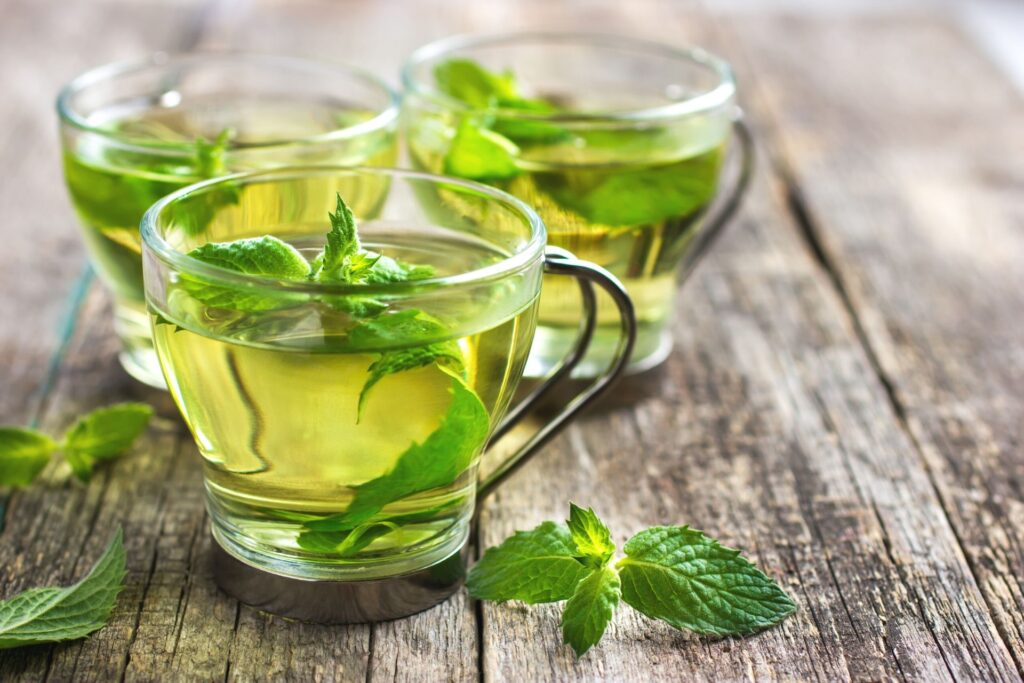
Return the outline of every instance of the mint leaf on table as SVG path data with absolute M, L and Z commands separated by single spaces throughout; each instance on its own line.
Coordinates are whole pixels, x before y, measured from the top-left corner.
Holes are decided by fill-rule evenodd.
M 477 394 L 468 387 L 460 376 L 442 366 L 440 370 L 450 376 L 452 399 L 439 427 L 420 443 L 414 443 L 399 456 L 393 469 L 385 474 L 355 487 L 355 497 L 345 512 L 306 525 L 309 529 L 334 531 L 354 528 L 368 521 L 388 504 L 411 495 L 450 484 L 465 470 L 482 447 L 488 435 L 490 424 L 489 414 Z
M 621 586 L 619 574 L 612 567 L 602 566 L 589 574 L 576 585 L 574 592 L 566 604 L 562 620 L 563 641 L 572 647 L 578 658 L 599 642 L 612 618 L 621 596 Z
M 31 483 L 47 464 L 58 446 L 49 436 L 34 430 L 15 427 L 0 427 L 0 486 L 25 486 Z
M 796 605 L 781 588 L 735 550 L 723 546 L 700 531 L 685 526 L 652 527 L 635 535 L 623 546 L 627 556 L 617 564 L 622 580 L 623 600 L 649 617 L 663 620 L 678 628 L 715 636 L 748 634 L 774 625 L 795 611 Z
M 571 597 L 577 584 L 590 571 L 576 557 L 577 551 L 570 532 L 564 525 L 548 521 L 529 531 L 519 531 L 498 546 L 488 549 L 467 575 L 467 588 L 474 598 L 500 602 L 518 600 L 531 604 L 561 601 Z
M 65 435 L 61 447 L 67 461 L 78 478 L 83 481 L 88 481 L 91 476 L 93 467 L 96 462 L 110 459 L 119 455 L 129 448 L 145 429 L 153 414 L 153 410 L 149 405 L 140 403 L 123 403 L 94 411 L 78 419 Z
M 0 602 L 0 649 L 72 640 L 84 637 L 104 626 L 112 613 L 118 595 L 122 589 L 126 568 L 126 559 L 122 539 L 122 531 L 118 530 L 107 549 L 86 577 L 74 585 L 64 588 L 51 587 L 30 589 Z
M 568 600 L 562 618 L 563 639 L 580 657 L 601 639 L 621 599 L 647 616 L 662 620 L 678 628 L 715 636 L 744 635 L 775 625 L 794 612 L 797 606 L 781 588 L 733 549 L 726 548 L 701 532 L 682 526 L 652 527 L 635 535 L 625 544 L 626 557 L 611 565 L 614 547 L 609 530 L 593 511 L 570 504 L 570 518 L 565 526 L 548 521 L 528 532 L 517 532 L 498 546 L 487 550 L 467 576 L 467 588 L 474 598 L 501 602 L 514 599 L 530 603 Z
M 36 478 L 56 451 L 61 451 L 76 477 L 83 481 L 88 481 L 97 462 L 113 459 L 128 450 L 145 428 L 154 413 L 151 407 L 140 403 L 122 403 L 96 410 L 79 418 L 66 432 L 60 443 L 40 431 L 16 427 L 0 427 L 0 486 L 26 486 Z

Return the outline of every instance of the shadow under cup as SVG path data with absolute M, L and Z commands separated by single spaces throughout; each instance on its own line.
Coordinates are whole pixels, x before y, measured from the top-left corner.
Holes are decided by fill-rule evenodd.
M 504 414 L 520 379 L 533 336 L 544 258 L 544 227 L 534 213 L 516 200 L 484 187 L 391 169 L 323 168 L 264 172 L 197 184 L 160 201 L 146 216 L 142 226 L 146 295 L 156 348 L 169 389 L 194 437 L 203 460 L 208 507 L 216 542 L 234 559 L 274 574 L 312 580 L 361 581 L 406 574 L 428 567 L 460 551 L 467 537 L 475 498 L 478 457 Z M 421 279 L 372 285 L 352 285 L 275 279 L 217 268 L 186 255 L 200 245 L 271 235 L 292 245 L 311 262 L 323 247 L 338 194 L 350 202 L 357 192 L 373 192 L 380 201 L 355 215 L 363 248 L 420 268 Z M 192 218 L 228 192 L 237 199 L 200 226 Z

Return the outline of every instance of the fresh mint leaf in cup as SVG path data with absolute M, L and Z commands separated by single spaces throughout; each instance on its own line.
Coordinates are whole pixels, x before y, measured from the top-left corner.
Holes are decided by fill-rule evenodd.
M 579 657 L 600 641 L 621 599 L 647 616 L 702 635 L 721 636 L 747 635 L 778 624 L 796 610 L 796 605 L 783 589 L 735 550 L 725 547 L 702 532 L 685 526 L 656 526 L 637 533 L 624 545 L 625 557 L 612 564 L 615 548 L 607 528 L 592 510 L 570 504 L 570 518 L 566 525 L 546 521 L 531 531 L 516 533 L 498 546 L 488 549 L 467 576 L 467 588 L 474 598 L 502 602 L 516 599 L 530 604 L 568 600 L 562 618 L 563 639 Z

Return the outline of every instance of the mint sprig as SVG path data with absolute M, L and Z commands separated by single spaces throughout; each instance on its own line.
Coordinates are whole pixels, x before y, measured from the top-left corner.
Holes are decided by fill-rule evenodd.
M 652 618 L 662 620 L 677 628 L 715 637 L 750 634 L 777 624 L 795 611 L 796 605 L 784 590 L 735 550 L 727 548 L 700 531 L 684 526 L 658 526 L 637 533 L 624 545 L 625 557 L 612 564 L 615 548 L 607 528 L 592 510 L 570 504 L 570 518 L 565 526 L 548 521 L 528 532 L 518 532 L 497 547 L 489 549 L 467 575 L 467 587 L 473 598 L 496 601 L 519 600 L 529 603 L 567 601 L 562 620 L 563 639 L 580 657 L 601 639 L 620 600 Z
M 122 533 L 119 529 L 101 558 L 84 578 L 74 585 L 64 588 L 50 587 L 30 589 L 0 602 L 0 650 L 10 648 L 71 640 L 84 637 L 104 626 L 112 613 L 117 597 L 123 587 L 123 580 L 126 573 L 126 558 L 122 540 Z
M 61 442 L 57 442 L 47 435 L 34 429 L 15 427 L 0 427 L 0 486 L 22 487 L 32 483 L 56 452 L 61 451 L 76 477 L 85 483 L 89 480 L 97 463 L 113 459 L 129 449 L 148 424 L 154 412 L 149 405 L 138 403 L 122 403 L 96 410 L 79 418 L 66 432 Z

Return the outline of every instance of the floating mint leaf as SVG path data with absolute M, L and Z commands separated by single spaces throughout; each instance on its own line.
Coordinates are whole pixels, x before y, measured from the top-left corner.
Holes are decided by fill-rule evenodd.
M 488 71 L 476 62 L 466 59 L 452 59 L 437 65 L 434 69 L 435 83 L 440 91 L 473 107 L 480 108 L 495 106 L 509 100 L 518 99 L 518 89 L 513 76 L 510 72 L 499 74 Z
M 517 532 L 498 546 L 488 549 L 468 574 L 467 587 L 471 595 L 478 599 L 497 601 L 519 600 L 531 604 L 561 601 L 571 597 L 578 582 L 588 574 L 588 568 L 576 559 L 576 549 L 569 531 L 565 526 L 548 521 L 529 531 Z
M 83 481 L 88 481 L 91 476 L 93 465 L 98 461 L 107 460 L 118 456 L 128 449 L 145 429 L 153 414 L 153 410 L 149 405 L 138 403 L 123 403 L 96 410 L 78 419 L 66 433 L 61 447 L 68 462 L 76 476 Z
M 499 134 L 489 130 L 467 117 L 460 123 L 444 161 L 444 172 L 449 175 L 475 180 L 488 180 L 492 181 L 512 178 L 522 173 L 516 162 L 520 150 L 512 141 Z
M 25 486 L 32 483 L 49 461 L 58 446 L 49 436 L 34 430 L 12 427 L 1 427 L 0 432 L 0 486 Z
M 623 600 L 649 617 L 663 620 L 678 628 L 715 636 L 748 634 L 776 624 L 795 611 L 795 604 L 781 588 L 735 550 L 723 546 L 700 531 L 684 526 L 660 526 L 639 532 L 624 545 L 626 556 L 617 564 L 622 582 Z
M 66 588 L 47 587 L 31 589 L 0 602 L 0 649 L 56 642 L 81 638 L 103 627 L 109 618 L 121 589 L 126 567 L 126 560 L 122 540 L 122 532 L 118 530 L 106 551 L 86 577 L 74 585 Z
M 452 399 L 439 427 L 420 443 L 414 443 L 399 456 L 393 469 L 386 474 L 355 487 L 355 497 L 345 512 L 330 518 L 330 526 L 335 529 L 352 529 L 368 521 L 389 503 L 414 494 L 450 484 L 467 468 L 483 446 L 489 431 L 490 419 L 486 409 L 476 394 L 467 386 L 462 378 L 441 366 L 441 371 L 450 376 Z
M 566 604 L 562 618 L 562 630 L 564 643 L 571 645 L 578 658 L 600 641 L 609 623 L 619 602 L 621 591 L 620 577 L 613 567 L 601 567 L 594 570 L 578 583 L 573 594 Z
M 350 341 L 359 348 L 370 349 L 399 344 L 420 344 L 403 348 L 383 350 L 379 358 L 368 369 L 369 376 L 359 396 L 357 418 L 361 415 L 370 389 L 385 376 L 437 363 L 451 369 L 464 379 L 465 368 L 463 355 L 457 343 L 451 340 L 435 342 L 431 341 L 450 334 L 449 329 L 435 319 L 415 309 L 408 309 L 389 315 L 381 316 L 365 322 L 350 332 Z
M 588 560 L 588 564 L 595 566 L 604 566 L 614 553 L 615 547 L 608 529 L 591 508 L 583 509 L 570 502 L 570 517 L 567 524 L 578 552 Z
M 299 280 L 304 278 L 310 273 L 310 265 L 302 255 L 291 245 L 273 236 L 243 239 L 224 243 L 211 242 L 200 246 L 190 251 L 187 255 L 205 263 L 236 272 L 273 278 Z

